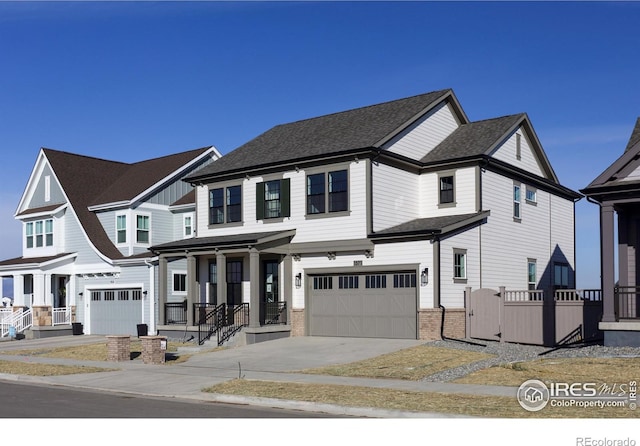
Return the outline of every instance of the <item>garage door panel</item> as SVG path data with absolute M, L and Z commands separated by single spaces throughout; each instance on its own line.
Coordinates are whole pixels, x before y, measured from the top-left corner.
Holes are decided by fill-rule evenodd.
M 115 290 L 109 289 L 107 290 L 95 290 L 91 291 L 90 313 L 90 328 L 91 334 L 114 335 L 137 335 L 137 324 L 142 323 L 142 293 L 140 289 Z

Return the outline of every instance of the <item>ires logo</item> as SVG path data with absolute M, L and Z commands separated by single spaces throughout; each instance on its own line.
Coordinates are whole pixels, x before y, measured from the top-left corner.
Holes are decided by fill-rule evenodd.
M 598 385 L 595 383 L 575 383 L 571 384 L 567 383 L 551 383 L 549 387 L 550 398 L 571 398 L 592 397 L 596 397 L 598 394 Z

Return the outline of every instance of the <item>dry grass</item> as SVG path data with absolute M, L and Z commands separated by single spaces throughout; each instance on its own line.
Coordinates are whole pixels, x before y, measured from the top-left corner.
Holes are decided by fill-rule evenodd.
M 640 358 L 552 358 L 501 365 L 478 371 L 459 379 L 454 382 L 458 383 L 491 385 L 518 386 L 528 379 L 537 379 L 544 382 L 560 382 L 573 383 L 577 382 L 614 383 L 627 383 L 632 380 L 638 381 L 640 377 Z
M 425 346 L 417 346 L 365 360 L 346 364 L 303 370 L 303 373 L 339 376 L 401 379 L 408 380 L 419 380 L 430 375 L 447 369 L 493 357 L 487 354 L 462 350 Z
M 640 418 L 640 410 L 632 411 L 626 408 L 561 408 L 548 406 L 539 412 L 529 412 L 521 408 L 516 398 L 468 395 L 462 394 L 447 394 L 431 392 L 412 392 L 377 388 L 334 385 L 304 384 L 236 379 L 203 390 L 212 393 L 228 394 L 332 404 L 351 407 L 371 407 L 384 409 L 423 412 L 435 412 L 456 415 L 497 418 Z
M 35 376 L 54 376 L 74 374 L 85 373 L 92 373 L 110 371 L 116 370 L 117 369 L 112 369 L 93 367 L 44 364 L 21 361 L 8 361 L 0 360 L 0 373 Z

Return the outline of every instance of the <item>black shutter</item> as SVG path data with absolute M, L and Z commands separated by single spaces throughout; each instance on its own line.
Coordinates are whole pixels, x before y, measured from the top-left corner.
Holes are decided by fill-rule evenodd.
M 256 184 L 256 220 L 260 220 L 264 219 L 264 206 L 265 194 L 264 190 L 265 190 L 263 182 Z
M 290 217 L 290 179 L 286 178 L 281 180 L 280 194 L 281 204 L 281 211 L 282 217 Z

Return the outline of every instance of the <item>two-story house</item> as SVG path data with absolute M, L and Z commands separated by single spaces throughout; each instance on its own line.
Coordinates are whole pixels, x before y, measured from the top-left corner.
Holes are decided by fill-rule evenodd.
M 134 163 L 111 161 L 44 148 L 40 150 L 14 217 L 22 222 L 22 257 L 0 262 L 0 276 L 13 277 L 14 293 L 13 312 L 22 312 L 32 320 L 31 335 L 40 337 L 70 333 L 73 321 L 81 325 L 85 334 L 137 334 L 139 324 L 146 324 L 154 332 L 157 315 L 157 266 L 149 249 L 153 244 L 194 237 L 195 231 L 195 196 L 192 186 L 181 179 L 221 157 L 213 146 Z M 174 266 L 176 282 L 172 289 L 176 297 L 185 295 L 186 262 L 177 262 Z
M 465 337 L 465 289 L 506 287 L 521 290 L 574 286 L 575 251 L 574 230 L 574 202 L 581 196 L 560 184 L 525 113 L 470 123 L 452 90 L 448 89 L 274 127 L 186 178 L 196 189 L 196 238 L 152 246 L 159 259 L 159 321 L 161 334 L 175 330 L 166 319 L 166 303 L 172 302 L 170 264 L 187 259 L 187 305 L 244 306 L 250 320 L 244 331 L 247 343 L 288 335 L 304 335 L 431 339 L 444 335 Z M 201 315 L 189 311 L 188 325 L 202 322 Z

